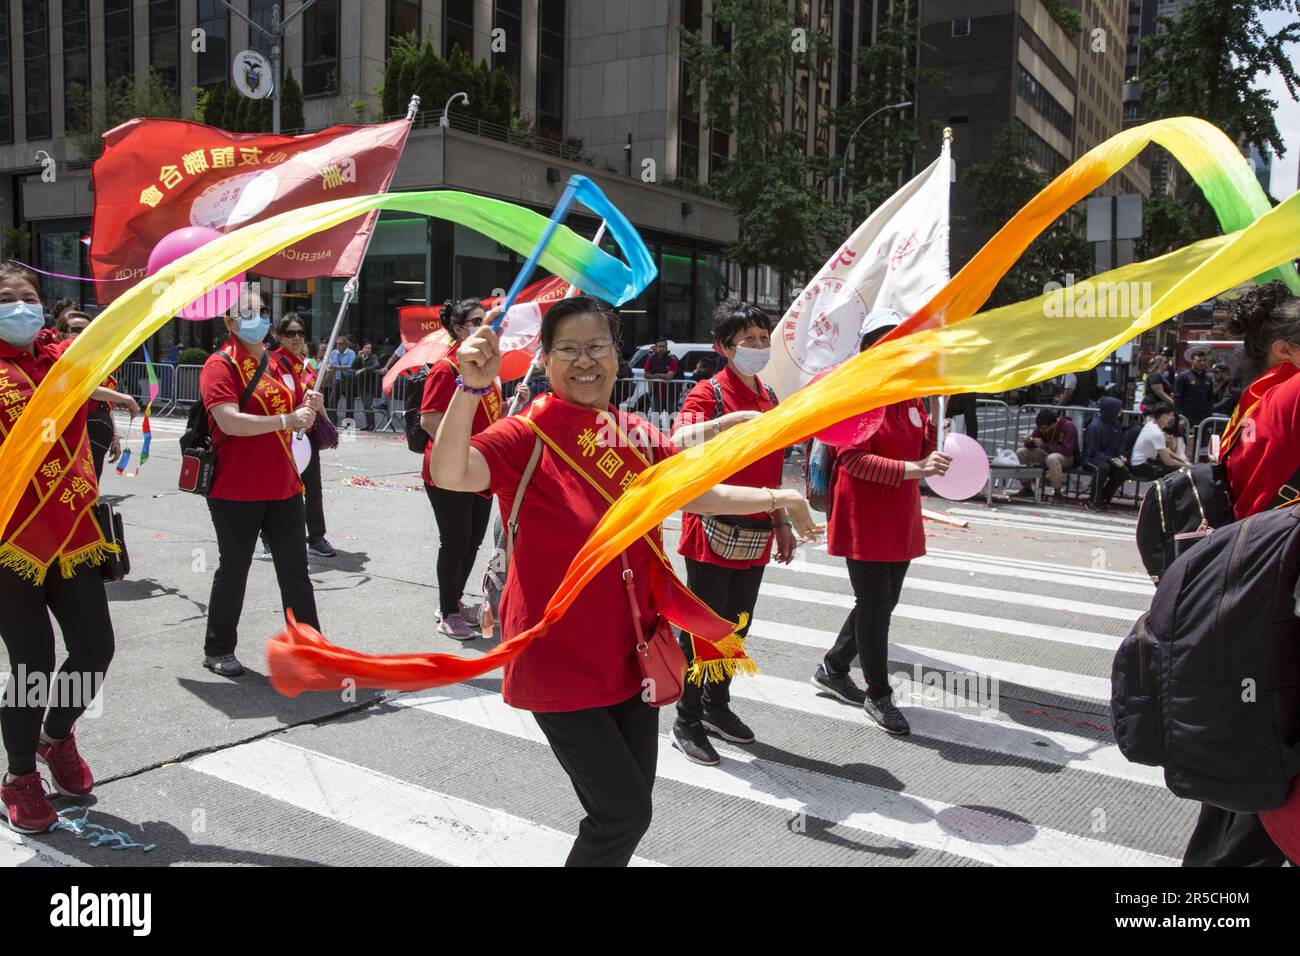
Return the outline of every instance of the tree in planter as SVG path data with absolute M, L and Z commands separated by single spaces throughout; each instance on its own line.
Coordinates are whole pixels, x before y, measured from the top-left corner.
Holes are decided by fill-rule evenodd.
M 285 68 L 281 96 L 281 130 L 300 131 L 305 128 L 304 100 L 301 88 L 295 78 L 292 70 Z
M 9 259 L 16 258 L 24 261 L 28 259 L 31 251 L 31 235 L 29 230 L 26 226 L 6 225 L 0 232 L 0 240 L 3 246 L 3 258 Z
M 966 187 L 977 197 L 977 220 L 992 231 L 1000 228 L 1051 181 L 1051 176 L 1032 165 L 1032 152 L 1022 126 L 1015 119 L 996 134 L 989 162 L 971 165 Z M 1008 304 L 1042 295 L 1047 282 L 1063 283 L 1067 275 L 1073 275 L 1076 281 L 1092 275 L 1094 270 L 1093 249 L 1076 227 L 1068 212 L 1045 229 L 997 285 L 984 308 Z
M 1278 102 L 1256 83 L 1258 75 L 1271 73 L 1281 77 L 1292 99 L 1300 98 L 1300 78 L 1289 45 L 1300 42 L 1300 18 L 1270 35 L 1258 18 L 1263 11 L 1295 11 L 1292 0 L 1191 0 L 1178 19 L 1158 18 L 1165 31 L 1143 41 L 1144 67 L 1141 76 L 1144 114 L 1151 119 L 1194 114 L 1216 125 L 1232 140 L 1242 146 L 1284 155 L 1286 147 L 1275 120 Z M 1190 216 L 1194 238 L 1204 238 L 1220 232 L 1217 220 L 1197 189 L 1189 186 L 1180 198 L 1191 203 Z
M 418 57 L 413 61 L 415 65 L 412 83 L 405 100 L 399 104 L 397 112 L 405 112 L 411 95 L 420 95 L 423 107 L 438 109 L 453 91 L 449 90 L 449 69 L 447 61 L 438 55 L 430 42 L 426 42 L 421 49 Z
M 90 117 L 90 122 L 79 130 L 69 130 L 69 138 L 82 159 L 94 160 L 102 151 L 102 134 L 132 118 L 177 118 L 181 115 L 178 97 L 171 91 L 158 73 L 151 68 L 146 82 L 138 88 L 127 78 L 120 78 L 105 89 L 91 92 L 76 84 L 70 91 L 69 104 L 76 116 Z
M 736 208 L 739 239 L 728 248 L 728 255 L 744 269 L 767 263 L 785 277 L 817 267 L 827 242 L 841 239 L 842 220 L 813 181 L 814 172 L 825 169 L 806 157 L 802 133 L 783 127 L 782 94 L 797 65 L 810 65 L 810 54 L 795 49 L 792 40 L 797 25 L 784 0 L 713 0 L 713 23 L 731 32 L 731 49 L 716 48 L 702 32 L 682 31 L 682 55 L 689 63 L 690 81 L 697 95 L 702 85 L 707 90 L 702 117 L 710 127 L 732 136 L 736 143 L 735 155 L 713 176 L 712 185 L 718 197 Z M 825 45 L 825 40 L 805 27 L 809 51 Z
M 384 74 L 384 82 L 380 91 L 381 95 L 382 108 L 385 118 L 392 117 L 402 112 L 409 101 L 411 90 L 409 84 L 404 85 L 401 81 L 401 71 L 410 63 L 421 55 L 422 47 L 419 35 L 412 31 L 405 34 L 393 37 L 390 46 L 389 55 Z
M 915 59 L 922 50 L 935 50 L 928 44 L 919 47 L 919 21 L 906 4 L 896 4 L 878 33 L 877 42 L 861 49 L 858 55 L 859 81 L 854 90 L 852 99 L 835 113 L 835 124 L 844 139 L 867 117 L 882 107 L 908 100 L 916 102 L 916 87 L 941 87 L 948 76 L 943 70 L 917 67 Z M 867 209 L 874 209 L 894 193 L 912 174 L 912 161 L 923 138 L 933 140 L 940 132 L 940 123 L 918 120 L 912 110 L 884 112 L 862 128 L 854 142 L 854 154 L 845 174 L 845 196 L 851 191 L 855 201 L 847 209 L 850 231 L 861 219 Z M 840 158 L 835 158 L 833 171 L 837 176 Z

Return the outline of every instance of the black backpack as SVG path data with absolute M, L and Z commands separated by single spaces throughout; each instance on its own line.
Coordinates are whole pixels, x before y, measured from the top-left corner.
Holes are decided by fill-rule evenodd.
M 1261 512 L 1216 530 L 1174 561 L 1160 581 L 1151 605 L 1120 646 L 1112 667 L 1112 713 L 1116 743 L 1130 762 L 1164 767 L 1166 784 L 1174 794 L 1238 812 L 1257 813 L 1283 805 L 1300 764 L 1300 617 L 1296 616 L 1297 582 L 1300 577 L 1300 506 Z
M 421 415 L 420 411 L 425 385 L 431 366 L 426 365 L 423 369 L 409 377 L 406 384 L 407 390 L 405 403 L 404 424 L 408 447 L 411 451 L 422 455 L 429 443 L 429 436 L 421 426 Z
M 1147 490 L 1139 507 L 1136 528 L 1136 541 L 1140 557 L 1147 571 L 1155 580 L 1159 580 L 1176 558 L 1215 529 L 1229 524 L 1234 517 L 1225 473 L 1221 464 L 1202 463 L 1168 474 L 1155 481 Z

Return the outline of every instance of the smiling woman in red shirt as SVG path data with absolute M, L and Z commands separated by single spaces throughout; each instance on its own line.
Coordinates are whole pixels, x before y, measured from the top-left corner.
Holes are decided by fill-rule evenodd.
M 952 459 L 936 450 L 936 430 L 920 399 L 910 399 L 886 407 L 880 428 L 864 442 L 840 450 L 833 465 L 828 514 L 827 553 L 845 558 L 856 601 L 839 634 L 811 681 L 820 689 L 846 703 L 862 707 L 867 716 L 888 733 L 905 736 L 911 729 L 893 701 L 887 673 L 889 625 L 911 560 L 925 554 L 919 487 L 920 478 L 944 474 Z M 876 310 L 863 321 L 860 351 L 865 350 L 902 320 L 893 310 Z M 849 669 L 856 656 L 868 682 L 864 693 L 849 676 Z
M 687 512 L 683 518 L 679 552 L 686 560 L 687 586 L 718 615 L 729 620 L 747 619 L 738 634 L 745 637 L 755 608 L 764 573 L 775 540 L 778 562 L 790 563 L 797 545 L 791 523 L 781 508 L 771 514 L 761 513 L 735 518 L 722 517 L 705 519 Z M 694 386 L 687 395 L 674 426 L 673 443 L 679 447 L 695 445 L 777 406 L 776 395 L 757 378 L 770 357 L 771 319 L 758 306 L 730 300 L 719 305 L 713 315 L 713 346 L 727 362 L 721 371 Z M 710 733 L 730 742 L 745 744 L 754 742 L 754 732 L 730 709 L 730 674 L 721 673 L 687 685 L 679 702 L 672 732 L 672 745 L 693 762 L 709 766 L 719 764 L 719 757 L 708 737 Z M 728 478 L 726 484 L 749 487 L 781 487 L 784 454 L 778 450 Z M 693 635 L 683 630 L 678 637 L 688 662 L 694 661 Z
M 491 388 L 501 366 L 497 336 L 486 324 L 460 345 L 458 386 L 441 423 L 432 473 L 439 487 L 468 492 L 492 491 L 507 516 L 522 493 L 511 565 L 501 601 L 502 637 L 510 638 L 537 624 L 575 555 L 610 505 L 645 467 L 675 452 L 672 443 L 642 420 L 608 404 L 617 376 L 618 315 L 607 304 L 588 296 L 557 302 L 542 319 L 540 352 L 554 394 L 539 396 L 521 415 L 503 419 L 470 438 L 481 395 Z M 681 593 L 663 554 L 659 529 L 629 546 L 622 559 L 603 568 L 556 623 L 505 667 L 503 697 L 508 705 L 531 711 L 572 782 L 586 813 L 568 860 L 569 865 L 626 865 L 649 824 L 658 746 L 658 717 L 647 696 L 637 658 L 638 632 L 658 634 L 657 620 L 690 602 L 696 618 L 718 620 L 696 598 Z M 797 533 L 812 537 L 817 530 L 804 499 L 795 491 L 718 485 L 683 509 L 699 514 L 767 514 L 786 507 Z
M 1235 303 L 1228 334 L 1243 341 L 1242 380 L 1250 380 L 1223 435 L 1221 455 L 1237 520 L 1295 501 L 1300 495 L 1295 489 L 1300 471 L 1300 297 L 1292 296 L 1282 282 L 1275 281 L 1248 291 Z M 1183 866 L 1284 866 L 1288 858 L 1270 837 L 1257 814 L 1237 813 L 1204 803 L 1184 855 Z
M 29 484 L 0 539 L 0 634 L 8 655 L 11 682 L 0 698 L 0 729 L 8 762 L 0 797 L 10 828 L 22 833 L 42 832 L 58 821 L 37 769 L 37 760 L 48 766 L 55 789 L 66 795 L 85 795 L 93 788 L 93 776 L 75 746 L 74 725 L 98 692 L 114 652 L 114 636 L 100 563 L 113 548 L 107 544 L 92 508 L 98 494 L 86 424 L 87 407 L 84 403 L 51 447 Z M 15 262 L 0 262 L 0 443 L 4 442 L 35 391 L 69 343 L 51 329 L 45 329 L 37 275 Z M 57 619 L 68 655 L 55 679 L 55 638 L 50 613 Z M 105 400 L 102 390 L 95 391 L 96 400 Z
M 250 564 L 260 534 L 269 544 L 284 608 L 315 627 L 319 627 L 303 532 L 305 524 L 303 489 L 290 444 L 293 431 L 310 429 L 324 402 L 319 392 L 304 393 L 300 379 L 289 384 L 270 367 L 270 355 L 265 342 L 270 322 L 254 305 L 250 317 L 226 316 L 222 320 L 229 334 L 224 344 L 206 360 L 200 375 L 200 395 L 209 415 L 209 428 L 216 454 L 215 476 L 207 502 L 218 544 L 219 563 L 213 579 L 206 632 L 204 666 L 222 676 L 237 677 L 245 671 L 234 654 Z M 256 379 L 250 399 L 240 408 L 243 391 Z
M 484 322 L 484 309 L 477 299 L 446 301 L 439 316 L 452 344 L 449 352 L 431 367 L 426 379 L 421 408 L 421 426 L 430 437 L 425 449 L 422 475 L 439 532 L 439 547 L 436 568 L 440 602 L 438 632 L 461 642 L 481 636 L 479 623 L 480 608 L 464 605 L 463 596 L 490 519 L 491 497 L 440 488 L 432 478 L 430 464 L 435 448 L 438 427 L 454 395 L 459 368 L 457 354 L 460 344 Z M 495 382 L 480 398 L 474 418 L 472 434 L 478 434 L 502 416 L 502 393 Z

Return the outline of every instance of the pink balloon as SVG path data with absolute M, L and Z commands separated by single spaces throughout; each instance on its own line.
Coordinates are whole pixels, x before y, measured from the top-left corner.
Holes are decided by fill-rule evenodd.
M 825 444 L 834 447 L 852 446 L 867 440 L 877 431 L 883 421 L 885 408 L 878 408 L 846 419 L 831 426 L 816 434 L 817 438 Z
M 223 235 L 220 231 L 208 227 L 190 226 L 178 229 L 166 235 L 156 244 L 149 257 L 147 265 L 147 274 L 151 276 L 167 265 Z M 180 315 L 186 319 L 204 319 L 224 314 L 239 304 L 247 273 L 241 273 L 225 282 L 205 291 L 181 310 Z
M 980 492 L 985 486 L 990 473 L 988 457 L 978 441 L 965 434 L 950 433 L 946 438 L 943 451 L 953 459 L 948 470 L 943 476 L 930 476 L 925 479 L 929 488 L 939 495 L 953 501 L 965 500 Z

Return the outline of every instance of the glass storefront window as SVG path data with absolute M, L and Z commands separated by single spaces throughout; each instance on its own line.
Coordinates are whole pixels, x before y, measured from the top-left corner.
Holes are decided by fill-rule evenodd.
M 510 249 L 479 233 L 457 224 L 454 231 L 453 291 L 456 298 L 489 296 L 497 289 L 508 289 L 523 261 Z M 534 273 L 533 281 L 543 278 L 544 273 Z
M 695 342 L 694 333 L 693 258 L 691 249 L 663 244 L 660 248 L 660 277 L 658 281 L 660 304 L 658 334 L 679 342 Z
M 73 276 L 82 275 L 80 232 L 75 230 L 68 232 L 41 232 L 38 237 L 38 265 L 44 270 Z M 48 308 L 65 296 L 82 305 L 82 283 L 43 275 L 41 280 L 43 300 Z
M 697 341 L 711 341 L 712 314 L 717 304 L 727 297 L 727 260 L 720 255 L 704 254 L 696 254 L 695 320 Z

